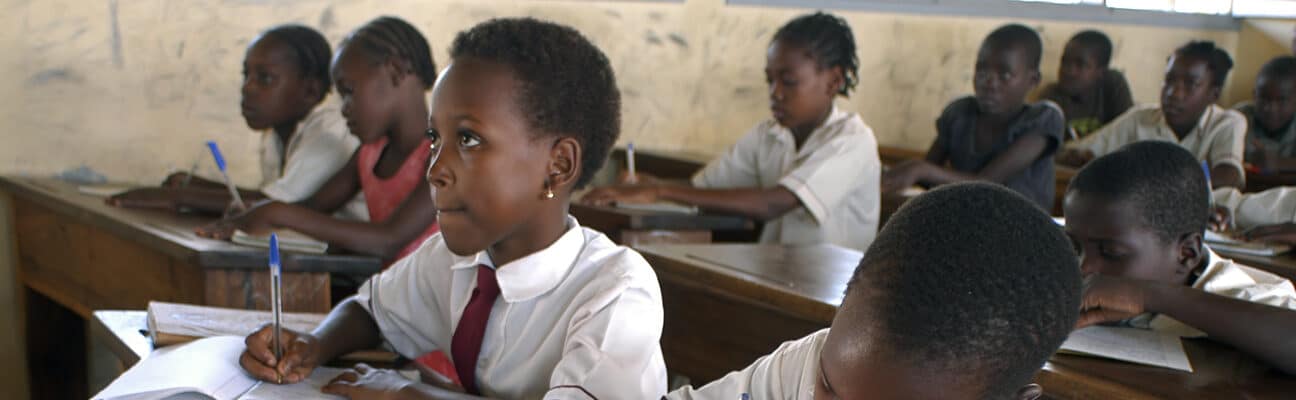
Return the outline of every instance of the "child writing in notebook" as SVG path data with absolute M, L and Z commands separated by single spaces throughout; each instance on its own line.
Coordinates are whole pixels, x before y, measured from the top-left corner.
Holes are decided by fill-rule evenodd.
M 435 205 L 428 195 L 431 186 L 421 178 L 429 162 L 431 142 L 424 135 L 428 113 L 425 95 L 436 79 L 436 70 L 427 42 L 413 26 L 398 18 L 380 17 L 359 28 L 343 41 L 332 63 L 332 75 L 342 102 L 342 113 L 349 129 L 362 143 L 345 167 L 332 176 L 316 193 L 299 203 L 274 202 L 255 208 L 240 216 L 199 228 L 196 233 L 205 237 L 228 238 L 236 228 L 256 234 L 279 228 L 288 228 L 355 252 L 375 255 L 391 262 L 408 253 L 437 230 Z M 370 222 L 343 220 L 329 216 L 359 193 L 363 193 L 369 213 Z
M 1213 188 L 1231 187 L 1242 188 L 1244 183 L 1243 162 L 1244 143 L 1247 126 L 1246 118 L 1236 111 L 1225 109 L 1214 104 L 1218 99 L 1233 62 L 1227 53 L 1210 42 L 1194 41 L 1181 47 L 1170 57 L 1164 79 L 1160 104 L 1136 106 L 1097 132 L 1078 141 L 1070 142 L 1058 156 L 1058 163 L 1077 168 L 1095 157 L 1110 153 L 1127 144 L 1147 140 L 1160 140 L 1178 144 L 1191 152 L 1197 159 L 1209 163 Z
M 426 178 L 432 185 L 442 230 L 407 257 L 363 284 L 356 296 L 339 304 L 313 333 L 286 332 L 287 349 L 282 359 L 274 358 L 270 349 L 271 328 L 250 335 L 240 364 L 255 378 L 296 382 L 308 376 L 314 367 L 348 351 L 372 348 L 384 342 L 411 360 L 436 350 L 450 353 L 459 387 L 447 388 L 407 380 L 396 373 L 362 366 L 338 377 L 323 390 L 353 398 L 436 398 L 657 399 L 665 394 L 666 373 L 659 345 L 663 319 L 660 289 L 652 268 L 633 250 L 615 245 L 603 234 L 581 226 L 567 212 L 572 190 L 587 184 L 603 163 L 620 129 L 620 98 L 611 66 L 603 53 L 575 30 L 551 23 L 525 18 L 490 20 L 457 35 L 451 50 L 452 60 L 434 89 L 428 134 L 437 150 Z
M 1064 341 L 1077 319 L 1082 286 L 1075 252 L 1061 231 L 1033 202 L 1001 186 L 984 183 L 963 183 L 941 187 L 908 201 L 886 224 L 855 270 L 831 327 L 783 345 L 750 366 L 697 389 L 685 387 L 666 396 L 673 400 L 702 399 L 1032 399 L 1041 395 L 1041 387 L 1031 383 L 1033 375 Z
M 1270 363 L 1288 373 L 1296 373 L 1296 343 L 1290 339 L 1296 328 L 1296 290 L 1286 279 L 1221 258 L 1202 243 L 1210 212 L 1208 185 L 1199 162 L 1189 152 L 1171 142 L 1147 141 L 1131 144 L 1091 162 L 1077 173 L 1068 189 L 1065 201 L 1066 231 L 1081 252 L 1081 270 L 1089 276 L 1079 326 L 1115 322 L 1174 333 L 1186 337 L 1208 336 Z
M 646 175 L 635 177 L 639 185 L 597 188 L 581 199 L 585 204 L 648 203 L 662 200 L 693 205 L 709 210 L 737 214 L 765 222 L 759 241 L 768 243 L 801 244 L 831 243 L 862 250 L 872 241 L 879 221 L 880 199 L 877 189 L 880 166 L 875 136 L 858 114 L 840 109 L 833 103 L 837 96 L 848 96 L 858 81 L 858 62 L 853 34 L 844 19 L 822 12 L 795 18 L 777 31 L 766 52 L 765 72 L 772 118 L 758 124 L 721 157 L 712 161 L 694 176 L 689 186 L 666 184 Z
M 972 180 L 981 180 L 1000 183 L 1022 194 L 1044 209 L 1052 209 L 1055 189 L 1052 157 L 1061 142 L 1065 128 L 1062 114 L 1055 106 L 1046 102 L 1025 104 L 1026 95 L 1039 83 L 1042 42 L 1035 30 L 1019 24 L 1010 24 L 996 29 L 985 38 L 978 53 L 973 79 L 976 95 L 956 100 L 948 105 L 937 120 L 937 135 L 924 160 L 912 160 L 895 165 L 883 174 L 881 187 L 884 192 L 901 190 L 919 183 L 935 185 Z
M 1067 135 L 1068 140 L 1089 135 L 1113 120 L 1133 106 L 1132 96 L 1128 83 L 1122 73 L 1109 67 L 1114 45 L 1104 33 L 1094 30 L 1087 30 L 1075 34 L 1065 46 L 1058 69 L 1058 81 L 1045 87 L 1040 94 L 1041 100 L 1049 100 L 1060 106 L 1067 122 L 1068 128 L 1073 135 Z
M 258 190 L 240 190 L 243 200 L 253 202 L 267 198 L 282 202 L 296 202 L 311 197 L 334 173 L 343 168 L 360 142 L 347 131 L 338 107 L 324 103 L 331 86 L 328 68 L 331 52 L 328 42 L 318 31 L 302 25 L 280 25 L 261 33 L 247 48 L 244 60 L 241 111 L 248 128 L 263 132 L 261 155 L 262 185 Z M 136 189 L 109 198 L 107 202 L 115 206 L 174 210 L 184 208 L 211 213 L 225 212 L 232 199 L 223 182 L 213 182 L 182 172 L 170 175 L 162 187 Z M 366 219 L 363 200 L 358 196 L 339 214 L 358 219 Z
M 1248 122 L 1245 157 L 1247 162 L 1259 168 L 1263 172 L 1289 172 L 1296 171 L 1296 123 L 1292 123 L 1296 118 L 1296 57 L 1283 56 L 1273 59 L 1264 65 L 1257 76 L 1254 91 L 1254 100 L 1240 104 L 1235 108 L 1246 117 Z

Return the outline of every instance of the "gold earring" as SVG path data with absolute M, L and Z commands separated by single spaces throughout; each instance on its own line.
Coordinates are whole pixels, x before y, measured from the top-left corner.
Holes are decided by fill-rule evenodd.
M 556 196 L 555 195 L 550 184 L 546 181 L 545 187 L 545 191 L 543 195 L 544 200 L 545 199 L 552 199 Z

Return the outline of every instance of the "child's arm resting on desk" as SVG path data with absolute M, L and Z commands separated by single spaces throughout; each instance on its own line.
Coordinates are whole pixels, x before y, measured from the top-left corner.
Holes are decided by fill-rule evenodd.
M 585 195 L 580 201 L 585 204 L 598 205 L 610 205 L 621 202 L 628 203 L 650 203 L 662 200 L 694 205 L 704 209 L 745 216 L 763 221 L 776 218 L 801 205 L 795 195 L 785 187 L 779 186 L 767 189 L 752 188 L 734 189 L 704 189 L 681 185 L 660 184 L 654 185 L 608 187 L 594 189 Z
M 109 197 L 105 200 L 108 205 L 131 208 L 147 208 L 173 210 L 185 207 L 208 213 L 220 213 L 225 211 L 232 201 L 232 197 L 223 185 L 218 188 L 200 187 L 168 188 L 143 188 L 135 189 Z M 253 190 L 239 189 L 243 201 L 250 204 L 266 198 L 261 192 Z
M 1018 139 L 1002 153 L 979 171 L 972 173 L 956 171 L 926 160 L 911 160 L 897 165 L 884 173 L 881 186 L 884 192 L 900 190 L 921 182 L 936 185 L 975 180 L 1001 182 L 1027 168 L 1049 150 L 1049 138 L 1042 135 L 1027 135 Z
M 1291 332 L 1296 332 L 1296 311 L 1241 300 L 1209 293 L 1184 286 L 1122 278 L 1095 275 L 1088 278 L 1077 328 L 1104 322 L 1123 320 L 1147 312 L 1160 313 L 1200 330 L 1213 339 L 1230 345 L 1268 363 L 1289 374 L 1296 373 L 1296 342 L 1290 340 Z

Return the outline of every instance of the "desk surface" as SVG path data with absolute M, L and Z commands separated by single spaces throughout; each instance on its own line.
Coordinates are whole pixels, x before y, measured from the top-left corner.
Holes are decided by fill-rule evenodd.
M 1188 339 L 1182 343 L 1196 372 L 1189 373 L 1167 369 L 1075 355 L 1055 355 L 1035 377 L 1052 398 L 1154 399 L 1289 399 L 1296 394 L 1296 378 L 1284 375 L 1262 363 L 1227 346 L 1204 339 Z
M 827 324 L 832 318 L 843 296 L 846 284 L 862 256 L 861 252 L 832 245 L 792 246 L 749 244 L 676 245 L 638 245 L 637 250 L 649 261 L 663 281 L 678 279 L 751 300 L 768 307 Z
M 205 217 L 152 210 L 128 209 L 113 207 L 105 204 L 102 198 L 80 193 L 77 185 L 53 179 L 46 179 L 0 176 L 0 188 L 16 196 L 47 207 L 55 212 L 74 217 L 83 222 L 111 232 L 129 240 L 139 242 L 171 257 L 184 260 L 204 268 L 229 269 L 261 269 L 268 263 L 266 250 L 223 241 L 202 238 L 195 235 L 192 230 L 212 220 Z M 350 275 L 368 275 L 381 270 L 381 260 L 371 256 L 285 253 L 282 261 L 285 272 L 326 272 Z
M 569 212 L 583 225 L 598 229 L 625 230 L 754 230 L 754 222 L 744 217 L 729 215 L 701 213 L 697 214 L 626 209 L 602 206 L 594 206 L 572 203 Z

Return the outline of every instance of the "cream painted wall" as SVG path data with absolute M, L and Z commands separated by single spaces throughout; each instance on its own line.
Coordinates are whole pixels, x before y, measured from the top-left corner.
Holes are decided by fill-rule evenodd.
M 1252 96 L 1255 78 L 1262 66 L 1274 57 L 1292 54 L 1293 29 L 1296 28 L 1296 21 L 1288 20 L 1249 20 L 1244 23 L 1238 34 L 1234 74 L 1245 82 L 1239 80 L 1237 85 L 1233 85 L 1225 97 L 1236 101 L 1249 100 Z
M 277 23 L 298 22 L 320 27 L 333 42 L 371 17 L 383 14 L 400 15 L 419 26 L 432 43 L 438 62 L 446 62 L 446 49 L 454 33 L 492 16 L 532 15 L 573 25 L 593 38 L 611 57 L 625 95 L 624 141 L 633 139 L 642 146 L 718 153 L 767 114 L 762 72 L 764 49 L 773 31 L 788 19 L 807 10 L 728 6 L 721 0 L 688 0 L 681 3 L 560 1 L 463 1 L 199 0 L 180 2 L 160 0 L 12 0 L 0 23 L 12 30 L 0 43 L 8 56 L 0 66 L 11 78 L 0 83 L 4 106 L 0 112 L 6 143 L 0 150 L 0 173 L 47 174 L 85 165 L 115 180 L 154 182 L 170 168 L 187 168 L 197 159 L 208 173 L 212 169 L 200 143 L 211 138 L 221 142 L 237 182 L 255 185 L 257 136 L 244 127 L 237 111 L 239 72 L 244 47 L 255 32 Z M 933 137 L 933 120 L 947 101 L 971 91 L 969 80 L 978 42 L 990 30 L 1008 20 L 852 12 L 843 12 L 853 27 L 861 47 L 862 81 L 858 92 L 842 104 L 863 114 L 883 143 L 923 149 Z M 1238 32 L 1097 24 L 1116 40 L 1115 66 L 1126 71 L 1138 101 L 1154 101 L 1165 57 L 1172 49 L 1191 38 L 1212 39 L 1229 49 L 1236 47 Z M 1046 43 L 1043 69 L 1047 78 L 1053 76 L 1062 44 L 1075 31 L 1096 25 L 1053 21 L 1025 21 L 1042 32 Z

